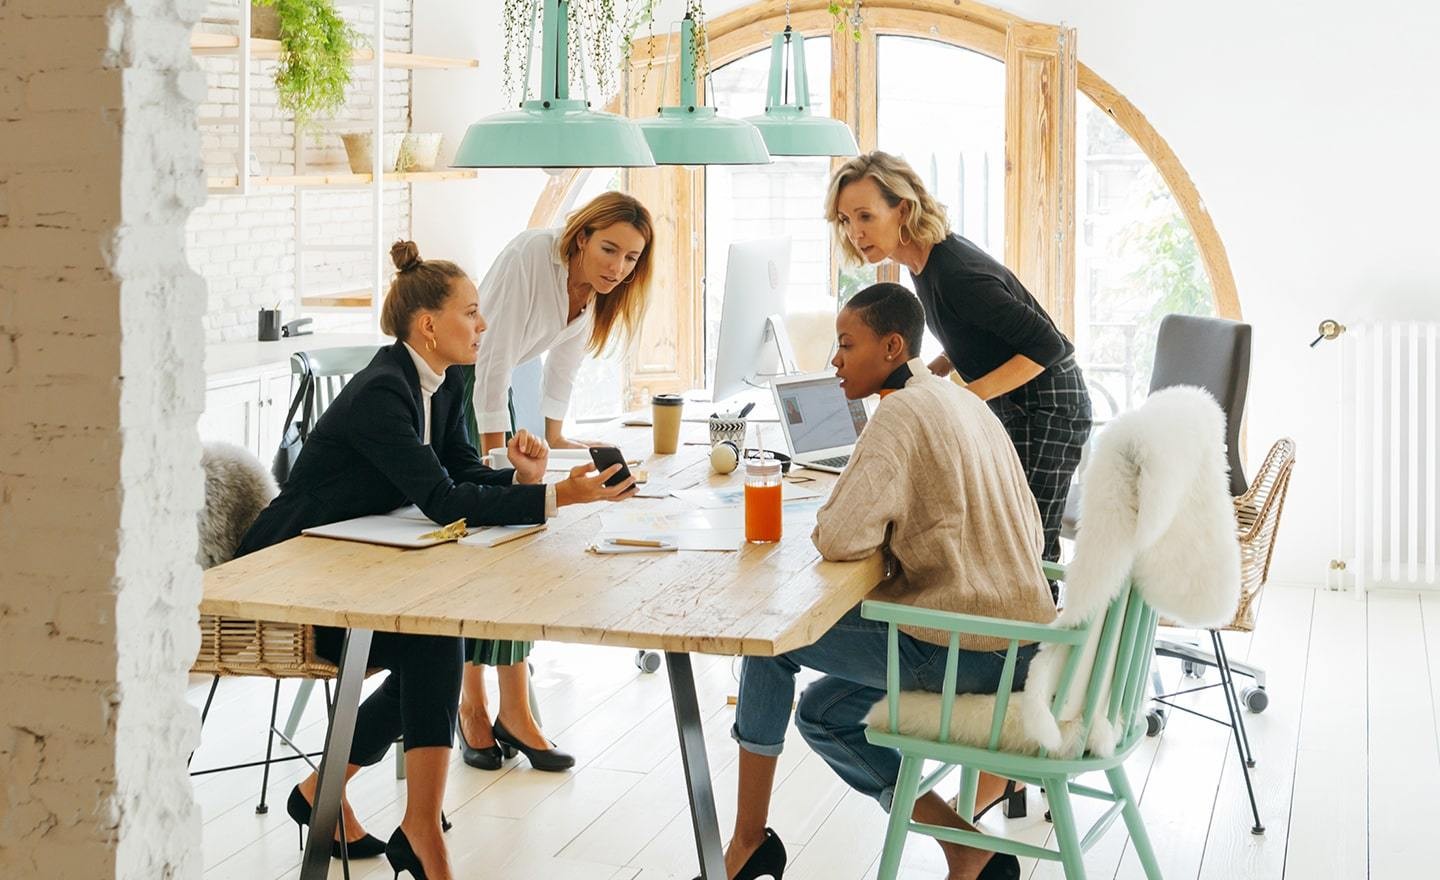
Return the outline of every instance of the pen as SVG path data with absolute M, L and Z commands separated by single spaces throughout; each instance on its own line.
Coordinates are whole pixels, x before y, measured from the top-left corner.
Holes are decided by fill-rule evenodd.
M 643 547 L 658 548 L 666 546 L 664 541 L 645 539 L 619 538 L 612 538 L 609 542 L 615 545 L 624 546 Z
M 742 409 L 738 412 L 737 418 L 743 419 L 754 407 L 756 403 L 752 402 L 746 403 Z

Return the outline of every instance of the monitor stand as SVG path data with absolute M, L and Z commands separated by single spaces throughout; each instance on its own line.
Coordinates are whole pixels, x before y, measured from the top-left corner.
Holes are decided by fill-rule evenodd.
M 785 376 L 799 373 L 792 345 L 782 317 L 778 314 L 771 314 L 766 321 L 764 346 L 773 345 L 778 357 L 779 372 L 773 373 L 756 373 L 755 378 L 762 380 L 758 382 L 746 380 L 753 387 L 768 388 L 770 384 L 766 380 L 779 376 Z

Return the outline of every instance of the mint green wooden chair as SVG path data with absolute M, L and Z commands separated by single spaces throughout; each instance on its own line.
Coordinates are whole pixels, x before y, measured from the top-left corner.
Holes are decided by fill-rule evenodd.
M 1162 877 L 1122 762 L 1145 737 L 1144 702 L 1158 616 L 1129 582 L 1103 613 L 1074 629 L 938 611 L 875 601 L 863 602 L 862 616 L 889 623 L 887 698 L 888 729 L 873 724 L 866 733 L 870 743 L 895 748 L 903 755 L 878 875 L 883 880 L 895 879 L 908 833 L 914 831 L 948 842 L 1029 858 L 1062 862 L 1067 880 L 1085 878 L 1083 855 L 1121 815 L 1149 880 Z M 922 824 L 910 820 L 915 801 L 958 767 L 963 767 L 957 809 L 963 817 L 973 815 L 980 770 L 1046 788 L 1059 849 L 1049 849 L 988 834 Z M 1038 746 L 1029 753 L 1000 750 L 1021 641 L 1069 647 L 1050 712 L 1080 746 L 1075 757 L 1052 756 Z M 951 632 L 938 728 L 927 736 L 901 733 L 898 645 L 898 624 Z M 959 641 L 962 633 L 1010 640 L 987 736 L 977 743 L 955 741 L 952 733 Z M 1075 795 L 1107 801 L 1112 805 L 1083 836 L 1079 833 L 1071 798 Z M 1107 756 L 1092 754 L 1088 746 L 1095 723 L 1103 718 L 1115 735 L 1114 752 Z M 1076 775 L 1103 770 L 1111 787 L 1109 792 L 1072 782 Z M 1062 707 L 1076 704 L 1073 688 L 1084 688 L 1080 711 L 1061 720 Z M 1046 563 L 1045 576 L 1064 581 L 1065 567 Z M 925 760 L 942 762 L 941 768 L 922 778 Z M 1088 642 L 1098 645 L 1093 654 L 1084 649 Z

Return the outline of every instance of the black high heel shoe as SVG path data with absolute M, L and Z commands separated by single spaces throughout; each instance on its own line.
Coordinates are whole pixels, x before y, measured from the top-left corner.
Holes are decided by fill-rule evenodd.
M 287 813 L 298 825 L 300 849 L 304 849 L 305 827 L 310 824 L 312 813 L 312 806 L 304 797 L 297 784 L 292 790 L 287 801 L 286 808 Z M 385 843 L 367 833 L 364 837 L 343 845 L 351 859 L 375 858 L 385 852 Z M 331 840 L 331 858 L 342 859 L 342 842 Z
M 492 732 L 498 744 L 504 748 L 522 753 L 526 756 L 533 768 L 540 771 L 557 772 L 571 769 L 576 763 L 574 756 L 556 749 L 537 749 L 526 745 L 507 731 L 498 717 L 492 725 Z
M 979 810 L 974 817 L 974 821 L 978 822 L 984 814 L 999 804 L 1004 803 L 1003 814 L 1007 818 L 1017 819 L 1027 817 L 1027 802 L 1024 788 L 1018 787 L 1014 780 L 1007 780 L 1004 791 L 1001 795 Z
M 397 827 L 384 849 L 384 853 L 390 866 L 395 873 L 395 880 L 399 878 L 401 872 L 409 872 L 415 880 L 427 880 L 427 876 L 423 868 L 421 861 L 408 840 L 402 829 Z
M 457 716 L 456 729 L 462 749 L 462 759 L 466 765 L 483 770 L 492 771 L 501 769 L 505 758 L 510 756 L 505 754 L 500 743 L 486 748 L 475 748 L 468 743 L 463 732 L 463 727 Z
M 770 877 L 774 880 L 782 880 L 788 857 L 783 843 L 773 829 L 765 827 L 765 841 L 750 855 L 733 880 L 757 880 L 762 877 Z M 693 880 L 701 880 L 698 876 Z
M 995 853 L 986 864 L 976 880 L 1017 880 L 1020 876 L 1020 869 L 1017 857 L 1011 854 L 1001 853 Z

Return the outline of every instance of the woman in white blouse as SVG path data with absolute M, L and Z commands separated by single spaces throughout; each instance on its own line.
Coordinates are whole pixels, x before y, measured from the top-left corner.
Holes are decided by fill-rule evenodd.
M 596 444 L 563 436 L 563 426 L 576 376 L 586 354 L 601 355 L 618 337 L 633 338 L 644 309 L 651 273 L 653 225 L 648 209 L 632 196 L 619 192 L 605 192 L 571 214 L 563 228 L 527 230 L 503 248 L 479 286 L 479 306 L 490 328 L 474 365 L 472 428 L 482 454 L 505 445 L 505 434 L 514 430 L 510 391 L 512 370 L 533 358 L 545 355 L 540 406 L 547 441 L 552 448 L 581 448 Z M 466 669 L 460 717 L 461 743 L 466 764 L 483 769 L 498 769 L 507 755 L 523 751 L 536 769 L 563 770 L 573 765 L 573 758 L 555 749 L 542 733 L 529 707 L 526 657 L 531 643 L 484 640 L 475 643 Z M 484 665 L 496 665 L 500 687 L 500 708 L 493 727 L 487 710 L 483 671 Z

